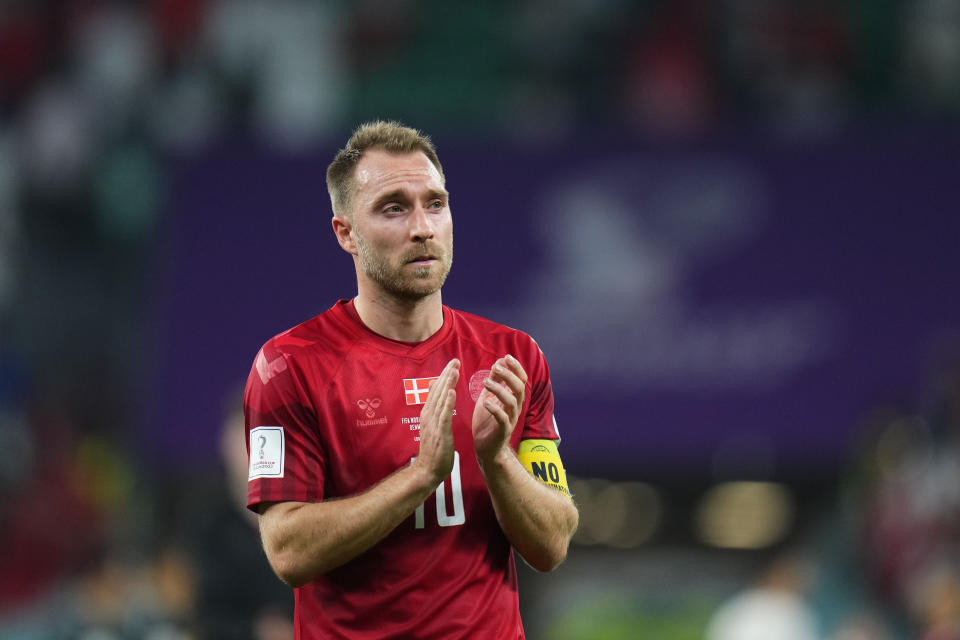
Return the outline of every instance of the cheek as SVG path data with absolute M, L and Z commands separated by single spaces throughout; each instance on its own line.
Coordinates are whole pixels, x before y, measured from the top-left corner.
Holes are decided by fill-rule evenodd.
M 402 243 L 388 234 L 380 233 L 364 237 L 367 253 L 375 256 L 377 260 L 386 263 L 391 263 L 397 260 L 397 256 L 401 251 Z
M 386 240 L 385 235 L 382 231 L 374 229 L 365 229 L 361 232 L 357 232 L 358 241 L 370 249 L 379 251 L 389 244 Z
M 452 239 L 453 232 L 453 228 L 452 221 L 448 216 L 445 221 L 444 221 L 437 226 L 436 231 L 437 235 L 446 239 Z

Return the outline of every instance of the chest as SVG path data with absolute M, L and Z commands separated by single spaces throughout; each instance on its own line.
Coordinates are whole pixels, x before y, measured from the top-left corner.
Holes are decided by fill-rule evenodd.
M 385 354 L 372 350 L 355 352 L 337 374 L 323 396 L 314 399 L 318 410 L 318 430 L 328 455 L 327 468 L 328 494 L 348 495 L 365 489 L 407 464 L 419 452 L 421 412 L 429 397 L 430 387 L 451 358 L 456 357 L 461 360 L 461 374 L 456 386 L 457 398 L 452 425 L 455 448 L 459 455 L 461 480 L 465 489 L 473 485 L 482 486 L 483 481 L 473 453 L 471 422 L 477 397 L 496 357 L 492 352 L 460 346 L 440 351 L 418 360 Z M 519 440 L 520 428 L 514 431 L 514 439 Z

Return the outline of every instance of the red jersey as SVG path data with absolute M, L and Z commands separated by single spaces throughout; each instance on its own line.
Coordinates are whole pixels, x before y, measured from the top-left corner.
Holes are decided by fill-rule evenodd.
M 406 343 L 384 338 L 364 326 L 350 301 L 341 300 L 328 311 L 269 340 L 258 353 L 247 383 L 244 399 L 250 471 L 248 506 L 253 509 L 260 502 L 315 501 L 358 494 L 410 462 L 419 451 L 419 417 L 430 384 L 454 356 L 462 362 L 452 427 L 456 452 L 452 473 L 416 511 L 380 542 L 356 558 L 295 590 L 295 626 L 297 639 L 328 638 L 524 638 L 518 607 L 516 569 L 511 548 L 499 525 L 473 450 L 471 423 L 475 401 L 495 360 L 510 352 L 528 372 L 527 393 L 510 445 L 516 450 L 522 438 L 559 439 L 553 418 L 554 399 L 546 360 L 535 342 L 525 333 L 443 306 L 443 327 L 423 343 Z

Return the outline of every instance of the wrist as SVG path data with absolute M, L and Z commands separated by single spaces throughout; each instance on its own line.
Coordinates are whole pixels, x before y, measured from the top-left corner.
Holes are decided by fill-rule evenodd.
M 477 458 L 480 468 L 485 474 L 489 471 L 493 471 L 505 468 L 515 456 L 509 445 L 505 442 L 502 446 L 491 452 L 485 453 L 477 452 Z
M 413 459 L 409 467 L 413 475 L 413 481 L 417 492 L 427 495 L 435 490 L 438 485 L 443 481 L 443 477 L 438 477 L 437 473 L 421 460 L 419 456 Z

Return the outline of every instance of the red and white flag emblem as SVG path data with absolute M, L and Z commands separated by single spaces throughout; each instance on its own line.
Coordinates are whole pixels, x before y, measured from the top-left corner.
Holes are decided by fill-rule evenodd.
M 425 404 L 428 398 L 430 386 L 439 376 L 434 377 L 407 379 L 403 379 L 403 383 L 406 405 L 414 405 Z

